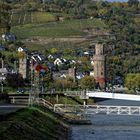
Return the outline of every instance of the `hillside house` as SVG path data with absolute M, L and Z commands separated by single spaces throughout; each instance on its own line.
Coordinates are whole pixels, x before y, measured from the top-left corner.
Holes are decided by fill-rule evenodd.
M 0 68 L 0 81 L 2 81 L 6 79 L 6 74 L 7 76 L 8 72 L 7 68 Z
M 64 59 L 58 58 L 56 60 L 55 58 L 54 65 L 58 65 L 59 66 L 63 64 L 67 64 L 69 62 L 67 60 L 63 58 Z
M 28 51 L 27 48 L 23 47 L 18 47 L 17 51 L 18 49 L 18 52 L 27 52 Z
M 0 44 L 0 51 L 5 51 L 6 47 L 4 45 Z
M 3 41 L 14 42 L 16 41 L 16 36 L 13 34 L 2 34 L 2 39 Z

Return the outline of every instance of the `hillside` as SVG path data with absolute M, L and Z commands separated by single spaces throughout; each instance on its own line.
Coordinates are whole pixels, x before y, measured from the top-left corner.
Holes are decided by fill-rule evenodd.
M 62 122 L 57 118 L 53 116 L 50 112 L 46 113 L 42 112 L 40 109 L 34 108 L 26 108 L 28 109 L 23 109 L 18 111 L 15 113 L 6 115 L 2 117 L 1 115 L 0 128 L 0 139 L 2 140 L 6 139 L 7 140 L 18 140 L 16 139 L 25 140 L 48 140 L 68 140 L 68 133 L 69 129 L 67 125 Z
M 102 42 L 105 46 L 105 50 L 107 58 L 107 74 L 106 72 L 108 82 L 113 84 L 117 84 L 115 80 L 119 77 L 124 81 L 125 76 L 129 73 L 139 73 L 140 71 L 139 64 L 140 66 L 140 25 L 139 27 L 140 19 L 140 4 L 136 1 L 137 2 L 129 1 L 128 3 L 124 2 L 123 3 L 117 2 L 111 3 L 103 1 L 81 0 L 74 0 L 66 1 L 68 0 L 45 1 L 45 4 L 38 1 L 32 1 L 24 0 L 22 4 L 18 1 L 13 2 L 8 4 L 12 6 L 12 13 L 10 22 L 11 24 L 11 32 L 17 36 L 18 41 L 22 41 L 26 45 L 29 50 L 38 50 L 44 53 L 44 50 L 49 50 L 55 48 L 58 50 L 65 51 L 66 48 L 70 48 L 75 53 L 70 58 L 81 59 L 76 57 L 77 50 L 86 51 L 92 48 L 94 51 L 94 45 L 98 42 Z M 64 58 L 68 58 L 67 55 L 63 55 Z M 86 71 L 91 70 L 91 67 Z M 91 63 L 89 62 L 86 64 L 88 65 Z M 88 62 L 90 60 L 88 57 Z

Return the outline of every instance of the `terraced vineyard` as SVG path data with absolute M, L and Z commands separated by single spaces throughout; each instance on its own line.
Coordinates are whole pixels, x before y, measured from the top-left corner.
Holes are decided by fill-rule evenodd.
M 16 12 L 12 12 L 11 14 L 11 18 L 10 22 L 12 26 L 21 25 L 33 23 L 40 23 L 52 21 L 55 21 L 55 16 L 52 14 L 45 12 L 30 12 L 20 11 L 18 12 L 17 10 Z
M 102 29 L 106 27 L 106 25 L 100 20 L 96 19 L 92 20 L 88 19 L 83 19 L 79 20 L 66 20 L 62 22 L 47 22 L 35 24 L 36 23 L 21 25 L 12 27 L 12 30 L 10 30 L 18 36 L 18 39 L 24 39 L 37 36 L 52 37 L 64 37 L 81 36 L 86 35 L 85 29 L 89 29 L 89 30 L 93 28 L 102 28 Z

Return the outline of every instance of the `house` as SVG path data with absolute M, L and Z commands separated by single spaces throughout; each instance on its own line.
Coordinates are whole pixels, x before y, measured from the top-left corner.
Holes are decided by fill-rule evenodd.
M 91 66 L 94 66 L 94 61 L 92 59 L 91 64 Z
M 0 44 L 0 51 L 5 51 L 6 47 L 4 45 Z
M 15 42 L 16 40 L 16 36 L 13 34 L 2 34 L 2 40 L 4 41 Z
M 49 54 L 47 58 L 50 59 L 54 59 L 54 56 L 51 54 Z
M 17 51 L 18 49 L 18 52 L 27 52 L 28 51 L 27 48 L 23 47 L 18 47 Z
M 54 64 L 59 66 L 60 65 L 67 63 L 67 60 L 66 59 L 58 58 L 54 61 Z
M 42 54 L 38 53 L 32 53 L 31 56 L 32 59 L 37 62 L 43 62 L 41 61 L 45 60 L 45 58 Z
M 7 68 L 0 68 L 0 81 L 2 81 L 6 79 L 6 74 L 7 76 L 8 72 Z
M 93 76 L 94 78 L 94 71 L 90 71 L 90 76 Z
M 72 64 L 76 64 L 76 61 L 74 60 L 70 60 L 69 63 Z
M 66 75 L 67 77 L 67 70 L 62 70 L 58 72 L 53 72 L 53 79 L 56 80 L 63 77 L 63 79 Z
M 88 51 L 83 52 L 83 56 L 93 56 L 95 53 L 95 51 L 88 50 Z
M 56 60 L 55 58 L 54 65 L 58 65 L 58 66 L 63 64 L 62 59 L 58 58 Z
M 53 65 L 55 64 L 52 62 L 47 62 L 47 64 L 48 68 L 52 71 L 58 71 L 57 65 Z
M 63 74 L 59 77 L 64 78 L 68 77 L 67 76 L 66 74 Z
M 79 80 L 84 77 L 84 74 L 79 72 L 79 73 L 76 74 L 76 78 Z
M 82 53 L 85 55 L 89 55 L 89 53 L 90 52 L 86 51 Z
M 65 59 L 66 58 L 57 58 L 56 60 L 55 58 L 54 65 L 58 65 L 59 66 L 63 64 L 68 65 L 66 64 L 70 64 L 70 61 Z
M 47 58 L 54 59 L 61 58 L 63 53 L 64 52 L 59 51 L 59 52 L 53 54 L 49 54 L 47 57 Z

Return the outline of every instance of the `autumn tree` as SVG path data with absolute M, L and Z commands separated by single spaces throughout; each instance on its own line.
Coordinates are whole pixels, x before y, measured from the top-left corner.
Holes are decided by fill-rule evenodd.
M 92 77 L 94 76 L 84 76 L 80 81 L 80 85 L 82 89 L 94 89 L 95 87 L 96 82 L 94 78 Z
M 129 7 L 129 10 L 131 10 L 131 15 L 128 11 L 128 7 L 124 5 L 122 9 L 122 5 L 117 4 L 112 4 L 112 5 L 108 10 L 106 17 L 105 22 L 109 28 L 110 32 L 112 35 L 112 37 L 105 43 L 107 43 L 106 47 L 107 61 L 107 71 L 110 71 L 107 73 L 107 77 L 111 77 L 108 75 L 111 73 L 110 69 L 112 69 L 114 71 L 112 72 L 114 76 L 111 79 L 115 78 L 115 76 L 123 76 L 127 73 L 135 72 L 139 72 L 139 66 L 138 64 L 140 60 L 140 56 L 136 54 L 139 47 L 140 47 L 139 30 L 139 23 L 137 23 L 133 15 L 136 11 L 136 9 Z M 129 61 L 130 62 L 133 61 L 130 65 Z M 115 59 L 118 58 L 120 59 Z M 133 56 L 133 60 L 132 58 Z
M 139 89 L 140 89 L 140 73 L 130 73 L 126 75 L 125 80 L 125 86 L 130 90 L 136 91 L 134 90 Z
M 67 78 L 62 78 L 55 80 L 54 84 L 56 89 L 59 90 L 73 89 L 76 88 L 77 85 L 76 84 L 74 81 L 75 80 L 71 77 L 65 77 Z

